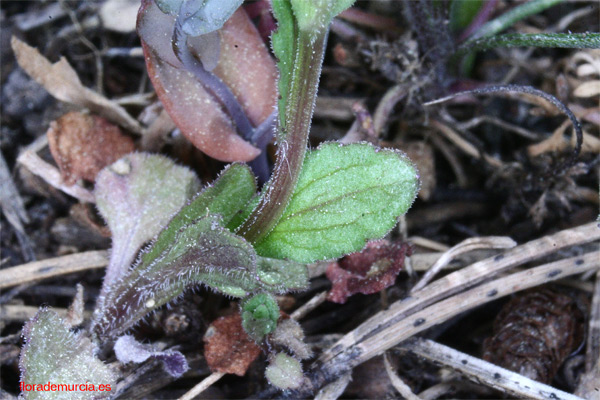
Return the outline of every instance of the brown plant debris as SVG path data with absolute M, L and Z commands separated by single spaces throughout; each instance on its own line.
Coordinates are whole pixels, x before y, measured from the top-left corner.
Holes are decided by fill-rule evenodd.
M 581 333 L 583 317 L 574 300 L 569 296 L 545 289 L 523 294 L 515 298 L 506 304 L 496 318 L 494 325 L 494 336 L 484 342 L 484 359 L 543 383 L 551 382 L 566 357 L 580 344 L 582 337 Z
M 205 349 L 205 357 L 211 371 L 216 372 L 235 374 L 239 376 L 244 376 L 251 363 L 257 358 L 260 353 L 260 349 L 256 343 L 247 335 L 242 326 L 241 321 L 241 316 L 238 312 L 237 314 L 222 317 L 214 321 L 209 327 L 204 337 Z
M 332 282 L 333 286 L 328 295 L 327 300 L 338 303 L 345 303 L 348 297 L 356 293 L 369 294 L 376 293 L 394 284 L 395 280 L 403 265 L 405 256 L 412 254 L 409 245 L 402 243 L 391 243 L 385 240 L 371 241 L 363 250 L 344 257 L 338 261 L 329 264 L 326 273 L 327 278 Z
M 75 112 L 69 112 L 57 120 L 52 122 L 47 133 L 50 150 L 60 170 L 62 178 L 66 184 L 71 185 L 81 178 L 91 181 L 95 180 L 97 173 L 106 166 L 111 164 L 126 154 L 134 151 L 135 147 L 132 139 L 122 134 L 120 128 L 101 117 Z

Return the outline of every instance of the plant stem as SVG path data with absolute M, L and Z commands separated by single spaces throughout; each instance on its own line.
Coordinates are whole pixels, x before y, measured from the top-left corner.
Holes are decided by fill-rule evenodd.
M 264 189 L 258 204 L 247 219 L 238 229 L 238 233 L 253 243 L 257 243 L 268 234 L 280 218 L 288 203 L 298 179 L 306 151 L 310 127 L 317 93 L 320 74 L 327 36 L 327 30 L 316 33 L 299 31 L 296 47 L 297 51 L 293 69 L 285 115 L 287 134 L 282 135 L 285 139 L 280 143 L 277 152 L 277 158 L 272 176 Z
M 470 41 L 459 47 L 453 57 L 458 57 L 472 51 L 485 50 L 498 47 L 525 47 L 529 46 L 536 47 L 567 48 L 600 48 L 600 34 L 596 33 L 578 33 L 574 34 L 566 33 L 555 33 L 521 34 L 515 33 L 511 34 L 498 35 L 491 37 L 485 37 Z
M 467 42 L 483 37 L 495 35 L 511 26 L 518 21 L 530 16 L 541 12 L 563 1 L 564 0 L 533 0 L 515 7 L 497 18 L 483 25 Z

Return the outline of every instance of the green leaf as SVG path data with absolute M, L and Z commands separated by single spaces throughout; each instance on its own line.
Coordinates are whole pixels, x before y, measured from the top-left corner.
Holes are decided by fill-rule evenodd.
M 256 274 L 256 255 L 252 246 L 242 238 L 222 227 L 220 216 L 208 215 L 196 219 L 178 229 L 169 244 L 158 255 L 153 247 L 142 255 L 140 264 L 112 286 L 103 302 L 104 307 L 95 318 L 96 325 L 94 329 L 101 336 L 109 336 L 119 334 L 130 328 L 147 314 L 177 297 L 188 287 L 200 283 L 208 284 L 214 289 L 233 296 L 243 297 L 260 288 Z M 147 256 L 154 253 L 155 257 Z
M 81 390 L 70 391 L 66 389 L 52 390 L 48 388 L 44 390 L 24 391 L 26 399 L 45 399 L 108 398 L 113 392 L 118 375 L 101 361 L 94 356 L 95 347 L 91 341 L 83 335 L 83 331 L 76 334 L 72 333 L 62 319 L 54 312 L 43 307 L 23 328 L 23 335 L 25 342 L 19 361 L 22 382 L 29 385 L 68 384 L 72 387 L 75 384 L 82 384 Z M 99 390 L 99 384 L 110 385 L 110 389 L 103 391 Z M 93 392 L 86 384 L 94 384 Z
M 247 166 L 242 164 L 231 164 L 225 168 L 211 186 L 206 188 L 187 205 L 182 208 L 171 220 L 166 228 L 160 233 L 150 249 L 143 256 L 143 261 L 147 263 L 156 258 L 172 245 L 179 230 L 199 217 L 211 214 L 217 214 L 221 216 L 225 225 L 233 229 L 236 226 L 228 226 L 232 219 L 242 212 L 256 191 L 256 184 L 253 174 Z
M 272 0 L 273 13 L 278 23 L 278 27 L 272 36 L 272 45 L 273 51 L 277 60 L 277 67 L 279 71 L 278 92 L 279 90 L 278 110 L 281 130 L 286 132 L 285 116 L 286 104 L 295 56 L 295 38 L 297 34 L 297 26 L 289 0 Z
M 303 0 L 291 0 L 292 8 L 300 30 L 316 35 L 320 32 L 326 31 L 335 16 L 351 6 L 355 0 L 313 0 L 309 1 Z
M 353 144 L 345 146 L 334 143 L 326 143 L 307 154 L 295 191 L 285 211 L 273 230 L 261 241 L 254 245 L 259 255 L 274 258 L 285 258 L 304 263 L 334 258 L 362 249 L 367 240 L 383 237 L 396 223 L 396 218 L 406 212 L 416 197 L 419 185 L 417 171 L 405 155 L 394 151 L 377 149 L 368 144 Z
M 244 301 L 241 306 L 242 324 L 243 328 L 250 337 L 257 342 L 261 342 L 265 335 L 269 334 L 275 331 L 280 314 L 279 308 L 276 300 L 272 295 L 265 293 L 259 293 Z
M 300 362 L 294 358 L 284 353 L 278 353 L 271 357 L 269 365 L 266 369 L 265 374 L 269 383 L 280 389 L 285 390 L 296 389 L 300 387 L 304 381 L 304 376 Z
M 142 153 L 133 153 L 122 158 L 102 170 L 97 176 L 95 188 L 96 203 L 100 213 L 106 221 L 112 233 L 113 244 L 111 256 L 105 277 L 105 286 L 118 279 L 129 268 L 141 246 L 159 233 L 175 212 L 181 208 L 199 189 L 199 182 L 194 173 L 185 167 L 178 166 L 166 157 Z
M 257 257 L 257 274 L 263 287 L 271 292 L 284 294 L 290 291 L 307 289 L 309 283 L 308 270 L 305 264 L 298 263 L 293 261 L 282 260 L 262 257 Z

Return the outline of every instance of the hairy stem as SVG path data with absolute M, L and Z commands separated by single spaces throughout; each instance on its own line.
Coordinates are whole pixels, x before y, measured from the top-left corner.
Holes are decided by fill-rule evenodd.
M 268 234 L 279 219 L 286 207 L 295 187 L 304 159 L 313 112 L 316 99 L 321 68 L 327 36 L 327 31 L 320 32 L 315 36 L 300 30 L 297 41 L 297 50 L 285 114 L 286 126 L 288 132 L 284 135 L 285 139 L 280 143 L 277 152 L 277 157 L 273 173 L 262 194 L 258 204 L 246 221 L 238 228 L 238 233 L 254 244 L 258 242 Z

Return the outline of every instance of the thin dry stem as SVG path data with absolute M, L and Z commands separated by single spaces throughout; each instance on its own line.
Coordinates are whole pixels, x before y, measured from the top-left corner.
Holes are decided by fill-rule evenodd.
M 410 293 L 412 294 L 421 289 L 430 282 L 432 278 L 436 275 L 457 256 L 478 249 L 506 249 L 515 247 L 517 243 L 509 237 L 478 237 L 473 238 L 469 238 L 458 244 L 445 252 L 427 272 L 423 276 L 419 282 L 412 288 Z
M 391 382 L 394 387 L 398 392 L 401 396 L 407 400 L 421 400 L 418 396 L 414 394 L 409 386 L 399 377 L 394 369 L 391 364 L 389 360 L 387 352 L 384 356 L 384 363 L 386 371 Z
M 195 386 L 189 391 L 179 398 L 179 400 L 191 400 L 209 387 L 214 383 L 218 381 L 219 379 L 225 375 L 225 373 L 219 372 L 214 372 L 199 383 Z
M 13 267 L 0 270 L 0 289 L 50 278 L 71 273 L 100 268 L 106 266 L 108 262 L 108 252 L 103 250 L 101 251 L 90 251 L 23 264 Z

